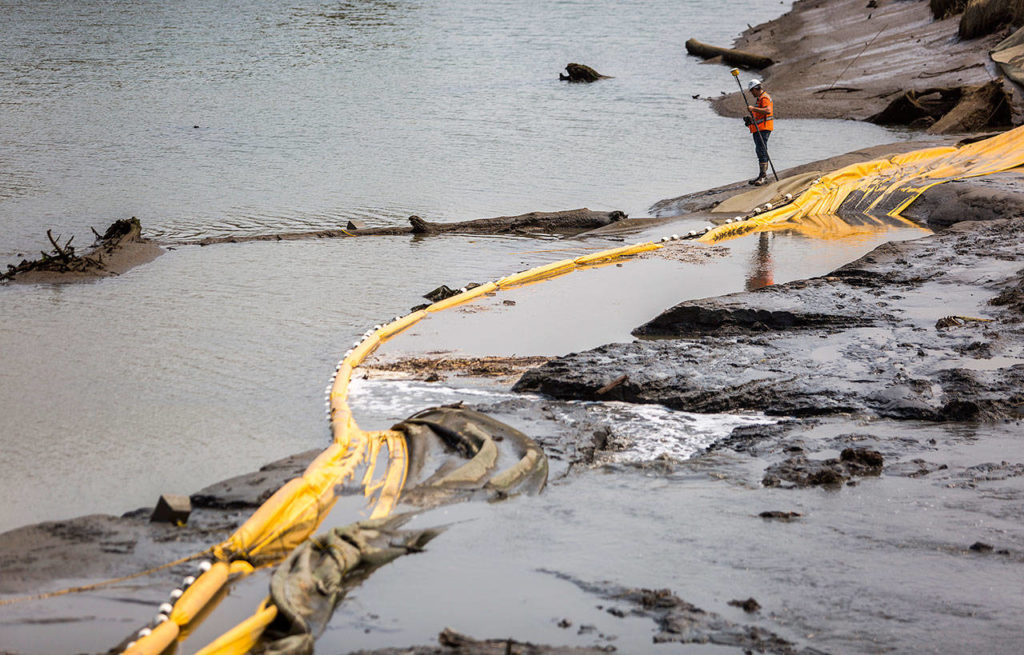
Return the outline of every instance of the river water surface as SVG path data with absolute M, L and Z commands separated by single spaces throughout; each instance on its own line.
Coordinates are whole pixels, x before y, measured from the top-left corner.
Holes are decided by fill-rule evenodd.
M 355 218 L 373 225 L 401 224 L 412 213 L 440 222 L 581 207 L 643 215 L 654 201 L 748 177 L 754 168 L 749 135 L 737 121 L 715 116 L 702 99 L 734 88 L 728 69 L 687 58 L 682 43 L 690 36 L 725 45 L 742 29 L 785 12 L 789 3 L 741 0 L 724 13 L 716 0 L 617 2 L 393 1 L 78 2 L 1 0 L 0 16 L 0 263 L 15 262 L 46 247 L 46 228 L 84 245 L 114 219 L 137 215 L 149 237 L 172 241 L 333 227 Z M 341 354 L 364 329 L 422 302 L 420 294 L 438 285 L 487 280 L 563 256 L 564 242 L 513 237 L 390 238 L 182 246 L 120 277 L 80 285 L 0 287 L 0 531 L 43 520 L 151 505 L 161 492 L 187 493 L 281 456 L 328 444 L 321 391 Z M 612 267 L 517 291 L 519 314 L 502 305 L 489 314 L 509 319 L 458 332 L 458 313 L 415 347 L 551 355 L 631 337 L 628 330 L 679 300 L 742 290 L 765 264 L 755 237 L 729 244 L 730 254 L 702 265 L 653 260 Z M 772 152 L 780 168 L 903 137 L 861 122 L 780 121 Z M 918 236 L 909 230 L 840 242 L 819 243 L 791 235 L 773 236 L 772 281 L 823 273 L 888 239 Z M 559 83 L 558 72 L 569 62 L 585 63 L 614 78 L 590 86 Z M 368 426 L 399 420 L 369 403 L 359 419 Z M 618 245 L 593 239 L 586 247 Z

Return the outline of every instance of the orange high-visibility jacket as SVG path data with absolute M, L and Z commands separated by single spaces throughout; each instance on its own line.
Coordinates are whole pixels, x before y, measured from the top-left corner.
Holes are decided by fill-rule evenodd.
M 751 112 L 754 118 L 755 123 L 752 123 L 749 127 L 750 132 L 753 133 L 759 131 L 773 131 L 773 118 L 774 112 L 772 99 L 767 92 L 762 92 L 756 103 L 756 107 L 767 109 L 768 112 L 765 116 L 757 112 Z

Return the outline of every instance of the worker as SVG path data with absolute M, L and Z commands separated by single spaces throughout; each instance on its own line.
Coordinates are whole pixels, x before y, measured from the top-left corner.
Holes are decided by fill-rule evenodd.
M 755 78 L 749 81 L 748 87 L 756 100 L 756 105 L 748 105 L 749 116 L 745 117 L 745 121 L 753 137 L 759 165 L 759 176 L 749 181 L 749 184 L 759 186 L 768 182 L 767 171 L 770 163 L 767 148 L 767 143 L 773 129 L 773 117 L 774 113 L 773 102 L 768 93 L 763 90 L 761 81 Z

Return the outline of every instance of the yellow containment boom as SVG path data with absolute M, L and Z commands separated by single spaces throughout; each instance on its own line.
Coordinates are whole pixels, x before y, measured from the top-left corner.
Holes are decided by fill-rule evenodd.
M 867 214 L 880 213 L 894 218 L 928 188 L 947 181 L 995 173 L 1024 165 L 1024 127 L 962 147 L 931 148 L 849 166 L 822 177 L 791 203 L 742 221 L 679 236 L 666 237 L 659 241 L 619 247 L 550 263 L 475 287 L 368 331 L 341 360 L 326 392 L 333 443 L 310 464 L 302 476 L 286 483 L 224 542 L 212 548 L 215 564 L 206 563 L 201 577 L 191 582 L 169 612 L 161 614 L 155 625 L 141 630 L 136 641 L 129 643 L 125 653 L 158 653 L 187 635 L 189 625 L 210 605 L 231 579 L 280 560 L 314 533 L 334 504 L 337 485 L 354 478 L 361 465 L 369 466 L 362 480 L 366 496 L 376 495 L 372 518 L 385 518 L 399 501 L 408 471 L 408 454 L 404 436 L 399 431 L 365 432 L 357 426 L 346 400 L 352 372 L 381 344 L 429 315 L 505 289 L 528 284 L 664 247 L 667 242 L 688 238 L 711 243 L 761 230 L 788 229 L 805 223 L 811 233 L 825 230 L 818 217 L 835 214 L 844 203 Z M 202 655 L 228 655 L 246 652 L 255 646 L 277 611 L 267 600 L 252 616 L 202 650 Z M 374 482 L 373 466 L 382 447 L 388 450 L 388 464 L 382 480 Z
M 787 229 L 813 217 L 836 215 L 842 206 L 847 211 L 858 211 L 864 214 L 900 218 L 900 213 L 929 188 L 943 182 L 992 174 L 1024 165 L 1024 126 L 993 137 L 959 147 L 951 146 L 924 149 L 849 166 L 822 177 L 791 203 L 745 220 L 718 227 L 703 235 L 699 240 L 710 243 L 765 229 Z

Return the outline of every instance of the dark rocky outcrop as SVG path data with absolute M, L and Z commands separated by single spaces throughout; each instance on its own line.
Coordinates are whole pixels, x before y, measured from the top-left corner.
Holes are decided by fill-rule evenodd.
M 736 624 L 715 613 L 706 611 L 680 598 L 667 589 L 630 589 L 614 594 L 611 598 L 630 603 L 635 607 L 629 613 L 635 616 L 647 616 L 655 620 L 660 631 L 653 636 L 653 643 L 712 644 L 740 649 L 751 652 L 787 654 L 813 652 L 803 649 L 772 632 L 756 626 Z M 754 605 L 760 607 L 755 600 L 749 611 L 756 611 Z
M 1008 218 L 1024 217 L 1024 172 L 1015 169 L 1009 171 L 966 181 L 947 182 L 930 189 L 913 202 L 901 215 L 917 222 L 937 227 L 947 227 L 958 222 L 968 220 L 992 220 Z
M 1024 365 L 1016 357 L 1023 340 L 1020 261 L 1024 260 L 1024 219 L 959 224 L 945 232 L 916 241 L 887 244 L 827 276 L 724 297 L 684 302 L 635 330 L 640 336 L 657 336 L 658 340 L 609 345 L 555 359 L 525 374 L 514 388 L 563 398 L 654 403 L 692 412 L 754 411 L 799 417 L 854 413 L 904 420 L 949 421 L 987 421 L 1024 416 Z M 948 299 L 941 313 L 955 312 L 968 319 L 942 330 L 935 327 L 934 293 L 939 286 Z M 957 272 L 985 266 L 985 276 L 965 276 Z M 621 377 L 623 381 L 599 396 L 598 392 Z M 996 302 L 981 309 L 986 298 Z
M 845 448 L 839 458 L 831 458 L 823 460 L 812 460 L 803 455 L 797 455 L 769 467 L 761 483 L 767 487 L 789 486 L 794 487 L 821 486 L 838 486 L 848 481 L 855 476 L 878 475 L 882 472 L 884 461 L 882 454 L 877 451 L 864 448 Z
M 748 335 L 766 332 L 818 329 L 832 327 L 870 326 L 875 318 L 868 314 L 805 312 L 795 309 L 744 306 L 728 299 L 710 299 L 698 305 L 692 304 L 678 305 L 664 312 L 651 321 L 633 330 L 635 336 L 649 337 L 666 336 L 689 338 L 704 336 Z M 771 300 L 782 299 L 784 293 L 773 287 L 762 287 L 764 297 L 779 293 Z
M 591 83 L 603 79 L 610 79 L 610 76 L 601 74 L 592 68 L 588 66 L 576 63 L 568 63 L 565 68 L 567 74 L 560 74 L 558 78 L 562 81 L 567 81 L 573 83 Z
M 613 646 L 576 647 L 539 645 L 509 638 L 489 639 L 476 639 L 446 627 L 438 636 L 438 646 L 418 646 L 354 651 L 351 655 L 506 655 L 513 653 L 520 655 L 602 655 L 617 651 Z

